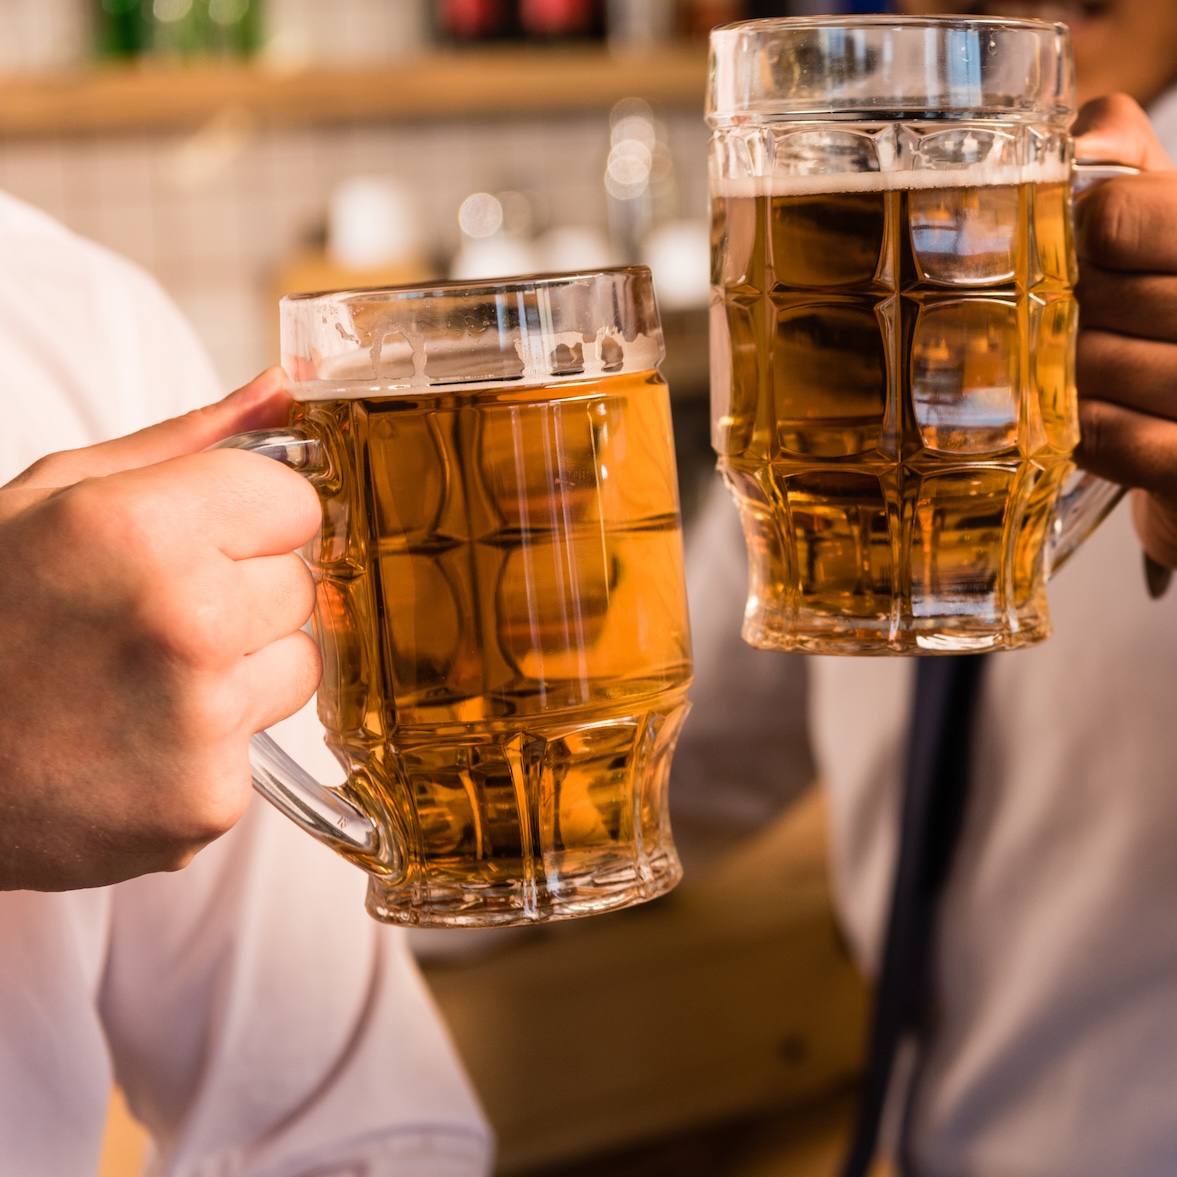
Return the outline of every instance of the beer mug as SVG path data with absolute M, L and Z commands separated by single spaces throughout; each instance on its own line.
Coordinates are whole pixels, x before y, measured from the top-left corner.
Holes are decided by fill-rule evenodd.
M 323 509 L 322 529 L 306 554 L 318 585 L 313 630 L 324 659 L 317 704 L 329 746 L 348 773 L 342 788 L 323 788 L 262 733 L 250 748 L 256 787 L 297 823 L 369 872 L 368 909 L 378 920 L 428 926 L 508 925 L 602 912 L 652 898 L 673 886 L 681 872 L 667 822 L 666 789 L 671 754 L 686 711 L 691 658 L 682 563 L 681 527 L 667 387 L 658 372 L 664 345 L 648 269 L 637 268 L 494 282 L 288 296 L 281 301 L 281 347 L 296 402 L 289 430 L 244 435 L 228 443 L 271 455 L 302 470 L 318 489 Z
M 756 20 L 713 31 L 707 112 L 713 231 L 712 366 L 713 443 L 721 472 L 738 505 L 749 553 L 750 583 L 743 636 L 754 646 L 826 653 L 891 654 L 979 651 L 1028 645 L 1050 634 L 1045 581 L 1117 501 L 1122 489 L 1073 472 L 1078 429 L 1074 372 L 1077 314 L 1072 216 L 1074 86 L 1067 27 L 1042 21 L 879 17 Z M 1130 168 L 1092 169 L 1090 180 Z

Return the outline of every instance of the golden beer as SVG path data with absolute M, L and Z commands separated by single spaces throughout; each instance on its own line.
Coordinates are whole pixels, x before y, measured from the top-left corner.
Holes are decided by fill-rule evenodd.
M 1073 368 L 1077 316 L 1068 173 L 1060 160 L 1042 165 L 713 180 L 713 438 L 721 470 L 737 501 L 749 546 L 751 582 L 744 635 L 757 646 L 855 653 L 971 650 L 1022 645 L 1047 636 L 1043 552 L 1046 532 L 1078 438 Z
M 691 670 L 677 489 L 666 386 L 656 370 L 568 379 L 550 386 L 504 382 L 382 392 L 321 383 L 295 407 L 294 427 L 324 444 L 328 473 L 317 479 L 325 519 L 309 557 L 319 586 L 314 629 L 325 658 L 318 704 L 331 748 L 350 771 L 345 791 L 397 834 L 405 859 L 389 898 L 375 885 L 368 906 L 380 918 L 433 923 L 494 923 L 602 910 L 663 891 L 679 877 L 664 799 L 671 752 L 683 718 Z
M 303 473 L 318 490 L 323 512 L 319 532 L 304 553 L 317 582 L 313 629 L 324 662 L 317 702 L 328 744 L 347 774 L 338 788 L 322 785 L 263 731 L 249 740 L 254 787 L 299 827 L 368 872 L 367 911 L 382 921 L 437 927 L 507 926 L 588 915 L 644 902 L 669 890 L 681 876 L 666 800 L 670 760 L 686 710 L 691 663 L 678 496 L 668 390 L 657 369 L 666 354 L 650 270 L 637 266 L 575 273 L 286 295 L 279 304 L 282 356 L 296 402 L 287 428 L 244 433 L 220 444 L 272 457 Z

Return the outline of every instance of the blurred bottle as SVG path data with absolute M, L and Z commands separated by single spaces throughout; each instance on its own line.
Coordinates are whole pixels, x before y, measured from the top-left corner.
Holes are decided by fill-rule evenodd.
M 248 56 L 257 50 L 260 40 L 261 0 L 101 0 L 102 11 L 109 19 L 105 22 L 110 34 L 117 36 L 122 56 L 142 52 L 166 56 L 192 57 L 201 56 Z
M 263 55 L 273 63 L 296 68 L 312 63 L 353 64 L 378 64 L 403 58 L 421 51 L 431 39 L 434 5 L 428 0 L 265 0 Z
M 679 22 L 683 34 L 690 39 L 706 39 L 711 29 L 719 25 L 730 23 L 754 16 L 780 16 L 789 15 L 789 0 L 765 0 L 758 4 L 753 0 L 682 0 Z M 838 0 L 826 0 L 835 4 Z
M 214 55 L 235 56 L 252 56 L 260 46 L 263 9 L 262 0 L 203 0 L 202 11 L 208 15 L 205 24 L 205 51 Z
M 791 16 L 845 15 L 886 13 L 894 10 L 894 5 L 887 0 L 748 0 L 748 18 Z
M 676 0 L 607 0 L 606 9 L 607 39 L 610 48 L 619 51 L 639 51 L 648 50 L 671 41 L 676 36 L 678 13 Z
M 439 0 L 436 11 L 436 31 L 440 39 L 461 42 L 474 42 L 512 37 L 518 34 L 515 3 L 511 0 Z
M 439 38 L 452 41 L 471 42 L 509 38 L 540 41 L 553 41 L 604 37 L 605 29 L 604 0 L 438 0 L 436 26 Z
M 526 38 L 536 40 L 557 40 L 577 38 L 601 38 L 604 34 L 604 13 L 602 0 L 518 0 L 518 21 L 521 34 Z
M 134 57 L 144 50 L 146 42 L 147 26 L 144 0 L 97 0 L 94 20 L 95 48 L 100 57 L 120 58 Z M 145 0 L 149 6 L 151 0 Z

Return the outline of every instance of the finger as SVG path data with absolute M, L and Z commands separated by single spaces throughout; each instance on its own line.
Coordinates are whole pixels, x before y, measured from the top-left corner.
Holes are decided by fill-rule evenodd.
M 234 565 L 237 598 L 242 604 L 241 614 L 244 624 L 237 647 L 251 654 L 272 643 L 300 629 L 310 617 L 315 603 L 315 585 L 309 569 L 297 554 L 258 557 L 239 561 Z
M 1131 497 L 1133 517 L 1138 535 L 1145 550 L 1152 559 L 1164 567 L 1170 569 L 1177 568 L 1177 512 L 1167 508 L 1154 497 L 1143 491 L 1135 491 Z
M 26 510 L 45 500 L 53 492 L 40 488 L 27 488 L 7 486 L 0 488 L 0 523 L 14 518 Z
M 1157 273 L 1177 273 L 1177 237 L 1171 230 L 1177 215 L 1177 175 L 1170 171 L 1115 178 L 1093 187 L 1076 205 L 1076 248 L 1081 263 L 1092 263 L 1104 269 Z
M 1177 276 L 1158 274 L 1128 274 L 1103 268 L 1087 261 L 1082 268 L 1076 293 L 1081 307 L 1081 322 L 1084 330 L 1092 329 L 1119 333 L 1123 335 L 1177 342 Z
M 1173 165 L 1157 138 L 1145 113 L 1133 99 L 1124 94 L 1114 94 L 1087 103 L 1082 107 L 1072 129 L 1075 140 L 1075 157 L 1085 160 L 1122 163 L 1150 171 L 1171 170 Z
M 1161 419 L 1101 400 L 1080 401 L 1080 443 L 1074 458 L 1080 466 L 1102 477 L 1125 486 L 1144 488 L 1164 501 L 1177 503 L 1177 422 Z
M 1160 418 L 1177 419 L 1177 343 L 1149 340 L 1101 330 L 1082 330 L 1079 335 L 1077 350 L 1077 381 L 1080 397 L 1112 403 Z
M 90 447 L 54 454 L 37 462 L 8 485 L 58 487 L 69 485 L 87 477 L 95 477 L 157 463 L 184 454 L 196 453 L 231 435 L 248 430 L 281 424 L 286 420 L 291 405 L 288 380 L 282 369 L 275 366 L 220 401 L 121 438 Z
M 299 630 L 266 646 L 243 659 L 238 669 L 236 681 L 242 696 L 250 701 L 250 714 L 246 717 L 251 731 L 261 731 L 294 714 L 312 697 L 318 685 L 321 673 L 321 661 L 318 649 L 309 635 Z
M 117 530 L 121 525 L 146 545 L 167 550 L 169 544 L 187 546 L 195 543 L 211 545 L 233 560 L 289 553 L 308 541 L 318 528 L 322 514 L 315 491 L 303 477 L 274 460 L 239 450 L 212 450 L 82 483 L 58 493 L 76 496 L 89 494 L 97 500 L 89 509 L 95 526 L 101 526 L 104 511 L 114 516 L 105 526 Z

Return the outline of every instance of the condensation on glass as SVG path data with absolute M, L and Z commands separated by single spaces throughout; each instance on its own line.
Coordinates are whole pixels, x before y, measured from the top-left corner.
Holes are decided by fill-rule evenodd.
M 713 32 L 708 108 L 713 235 L 712 358 L 713 445 L 741 516 L 749 550 L 750 588 L 743 633 L 756 646 L 838 653 L 956 652 L 1022 646 L 1049 635 L 1045 579 L 1114 501 L 1118 489 L 1090 480 L 1068 487 L 1078 435 L 1074 367 L 1077 314 L 1071 202 L 1073 79 L 1066 27 L 1037 21 L 859 17 L 746 22 Z
M 289 438 L 267 441 L 308 473 L 322 498 L 323 527 L 307 553 L 319 590 L 313 628 L 325 661 L 318 703 L 330 746 L 349 774 L 338 794 L 301 779 L 273 772 L 274 748 L 263 739 L 255 749 L 255 780 L 284 810 L 370 872 L 368 909 L 380 919 L 438 927 L 528 923 L 609 910 L 660 895 L 680 877 L 665 798 L 670 758 L 686 710 L 691 661 L 682 566 L 681 528 L 667 390 L 658 370 L 664 347 L 648 269 L 635 268 L 576 275 L 287 297 L 281 305 L 282 356 L 297 398 Z

